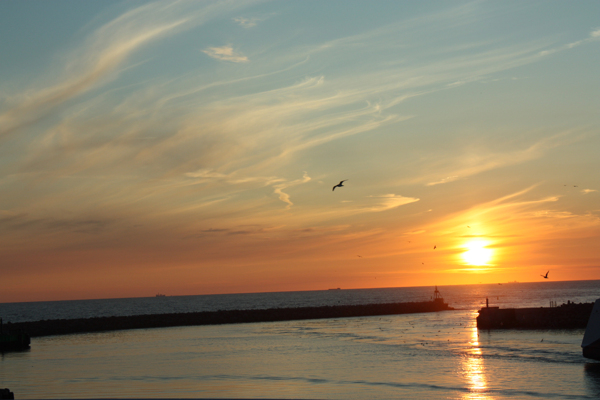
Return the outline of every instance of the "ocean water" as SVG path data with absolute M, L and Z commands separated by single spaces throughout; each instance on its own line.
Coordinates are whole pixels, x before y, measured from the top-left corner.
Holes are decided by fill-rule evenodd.
M 582 357 L 580 346 L 584 330 L 551 331 L 545 330 L 478 331 L 475 325 L 477 311 L 489 298 L 490 304 L 505 307 L 548 306 L 550 302 L 591 302 L 600 296 L 600 281 L 581 281 L 459 286 L 439 286 L 440 293 L 456 311 L 388 316 L 135 330 L 34 338 L 29 351 L 4 353 L 0 357 L 0 387 L 11 388 L 17 399 L 94 398 L 194 398 L 377 399 L 600 399 L 600 364 Z M 63 302 L 0 304 L 0 316 L 6 321 L 31 320 L 62 317 L 81 317 L 245 308 L 261 308 L 332 304 L 346 304 L 428 300 L 434 287 L 208 296 L 196 296 Z

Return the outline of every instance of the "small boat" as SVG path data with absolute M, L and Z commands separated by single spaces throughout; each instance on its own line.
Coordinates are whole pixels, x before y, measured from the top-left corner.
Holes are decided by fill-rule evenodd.
M 597 299 L 595 302 L 587 324 L 586 330 L 581 345 L 584 357 L 596 360 L 600 360 L 600 299 Z

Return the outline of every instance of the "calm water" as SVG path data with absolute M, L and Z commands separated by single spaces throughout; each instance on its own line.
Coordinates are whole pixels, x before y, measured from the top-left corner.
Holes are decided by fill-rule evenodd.
M 489 298 L 491 305 L 510 306 L 548 306 L 550 301 L 591 302 L 600 296 L 600 281 L 438 287 L 446 300 L 459 311 L 393 316 L 154 329 L 34 338 L 30 351 L 2 354 L 0 364 L 0 387 L 9 387 L 18 399 L 63 398 L 248 398 L 390 399 L 395 398 L 482 399 L 525 399 L 546 398 L 571 399 L 600 398 L 600 363 L 591 362 L 580 355 L 583 330 L 563 331 L 478 331 L 475 327 L 476 310 Z M 426 300 L 432 295 L 432 288 L 382 289 L 211 296 L 201 296 L 61 302 L 0 304 L 0 317 L 12 321 L 62 317 L 190 311 L 220 309 Z

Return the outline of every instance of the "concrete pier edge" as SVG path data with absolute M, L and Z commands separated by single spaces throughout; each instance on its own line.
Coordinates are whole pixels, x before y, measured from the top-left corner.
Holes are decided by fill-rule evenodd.
M 560 306 L 554 307 L 522 308 L 512 308 L 502 309 L 498 307 L 492 307 L 486 306 L 479 310 L 479 314 L 476 319 L 478 329 L 585 329 L 592 311 L 594 303 L 575 303 L 569 302 Z

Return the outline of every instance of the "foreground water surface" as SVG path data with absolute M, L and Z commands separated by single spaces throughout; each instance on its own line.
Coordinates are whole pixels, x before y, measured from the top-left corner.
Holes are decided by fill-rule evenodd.
M 600 296 L 600 281 L 581 282 L 558 282 L 551 285 L 525 284 L 440 287 L 442 294 L 457 311 L 392 316 L 153 329 L 33 338 L 30 351 L 2 354 L 0 364 L 0 387 L 9 387 L 18 399 L 63 398 L 287 398 L 362 399 L 366 398 L 511 399 L 555 398 L 560 399 L 600 398 L 600 364 L 583 358 L 580 346 L 584 331 L 478 331 L 475 325 L 476 309 L 488 299 L 505 307 L 519 303 L 528 306 L 548 306 L 549 301 L 591 301 Z M 432 288 L 398 288 L 394 289 L 371 289 L 381 296 L 414 296 L 418 292 L 428 298 Z M 307 297 L 329 298 L 337 296 L 368 297 L 342 290 L 338 291 L 308 292 Z M 0 310 L 14 309 L 14 305 L 3 304 Z M 289 294 L 295 303 L 302 294 Z M 286 294 L 273 294 L 274 299 Z

